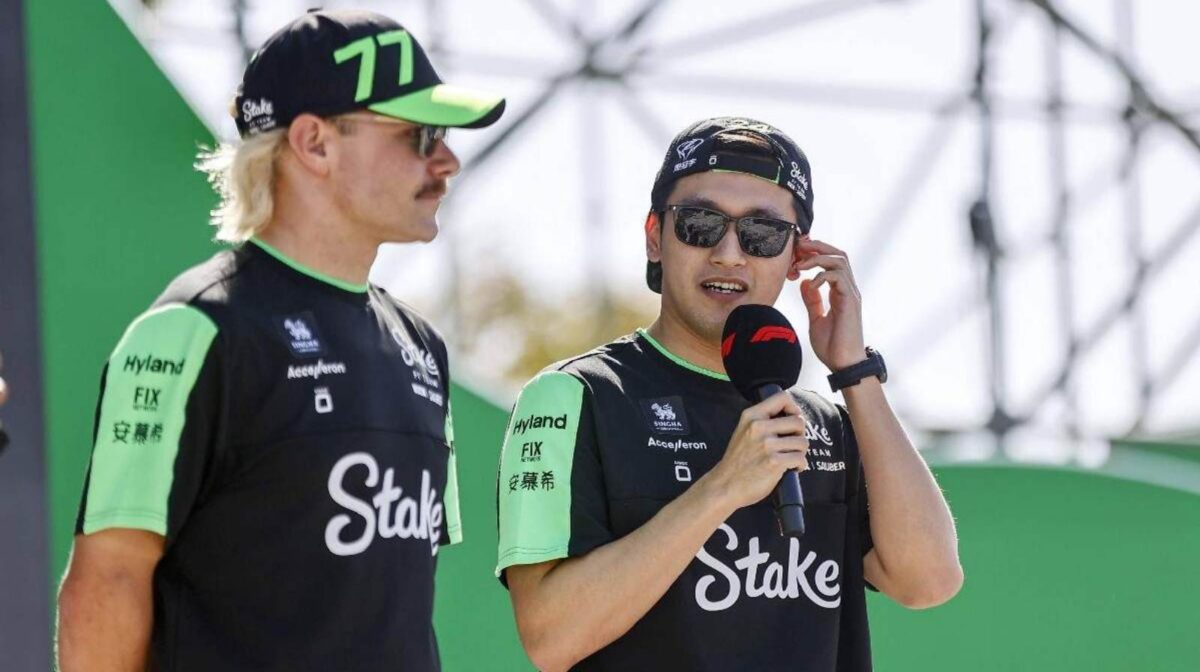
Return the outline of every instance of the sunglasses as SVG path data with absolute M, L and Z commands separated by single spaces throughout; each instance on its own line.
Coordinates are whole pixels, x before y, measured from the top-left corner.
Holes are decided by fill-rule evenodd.
M 721 212 L 698 206 L 682 205 L 669 205 L 665 210 L 675 212 L 674 230 L 678 239 L 688 245 L 704 248 L 711 248 L 717 245 L 724 236 L 729 222 L 734 222 L 738 240 L 742 250 L 748 255 L 767 258 L 778 256 L 786 249 L 792 231 L 799 233 L 799 226 L 793 223 L 777 219 L 753 216 L 734 218 Z
M 445 140 L 447 133 L 447 127 L 418 124 L 414 124 L 402 120 L 379 116 L 340 115 L 336 118 L 351 122 L 409 126 L 413 128 L 414 149 L 420 158 L 426 159 L 431 157 L 438 143 Z

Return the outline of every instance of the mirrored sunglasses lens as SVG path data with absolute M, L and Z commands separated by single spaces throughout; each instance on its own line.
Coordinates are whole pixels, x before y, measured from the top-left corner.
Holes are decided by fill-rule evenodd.
M 785 249 L 791 228 L 787 223 L 774 220 L 751 218 L 743 221 L 738 228 L 739 241 L 744 251 L 748 254 L 761 257 L 775 257 Z
M 676 233 L 680 240 L 689 245 L 703 247 L 713 247 L 719 242 L 725 231 L 727 220 L 725 216 L 715 212 L 697 208 L 679 208 L 676 212 Z

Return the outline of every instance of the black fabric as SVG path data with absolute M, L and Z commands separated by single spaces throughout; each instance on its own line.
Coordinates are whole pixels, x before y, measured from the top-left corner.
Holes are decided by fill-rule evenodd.
M 737 511 L 713 536 L 661 599 L 630 631 L 577 665 L 575 670 L 787 670 L 857 672 L 871 669 L 862 557 L 871 548 L 866 519 L 866 501 L 856 444 L 844 409 L 810 392 L 791 390 L 810 420 L 811 470 L 801 475 L 807 503 L 808 534 L 793 545 L 779 533 L 774 511 L 766 500 Z M 692 370 L 660 352 L 642 335 L 622 338 L 583 356 L 551 367 L 576 377 L 584 384 L 584 413 L 591 421 L 580 423 L 572 479 L 570 555 L 574 557 L 638 529 L 718 463 L 742 411 L 749 406 L 730 382 Z M 757 594 L 767 577 L 788 596 L 773 599 Z M 759 548 L 752 579 L 734 564 Z M 788 573 L 793 562 L 804 571 Z
M 446 351 L 440 336 L 417 314 L 376 287 L 365 293 L 348 292 L 291 268 L 250 243 L 237 251 L 227 251 L 178 277 L 154 305 L 185 303 L 205 313 L 219 328 L 189 400 L 170 495 L 166 551 L 155 573 L 152 669 L 173 672 L 259 670 L 439 670 L 440 665 L 432 623 L 433 579 L 439 546 L 448 542 L 445 502 L 450 450 L 445 433 L 449 389 Z M 299 342 L 279 325 L 287 316 L 302 316 L 313 338 Z

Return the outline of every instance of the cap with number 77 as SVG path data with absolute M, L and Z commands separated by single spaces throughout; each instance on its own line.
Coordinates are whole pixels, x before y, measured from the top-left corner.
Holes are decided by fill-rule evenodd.
M 396 21 L 375 13 L 359 11 L 315 11 L 302 16 L 272 35 L 250 59 L 232 109 L 240 135 L 245 137 L 276 128 L 285 128 L 302 112 L 326 116 L 362 109 L 424 125 L 473 128 L 488 126 L 500 118 L 506 104 L 502 97 L 443 83 L 416 39 Z

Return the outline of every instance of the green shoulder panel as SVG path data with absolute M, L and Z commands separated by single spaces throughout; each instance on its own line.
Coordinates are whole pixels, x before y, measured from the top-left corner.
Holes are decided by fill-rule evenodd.
M 211 319 L 196 308 L 176 303 L 147 312 L 131 323 L 109 359 L 100 407 L 83 520 L 84 534 L 115 527 L 143 529 L 166 535 L 168 507 L 188 400 L 218 329 Z
M 501 454 L 498 485 L 499 541 L 497 573 L 512 565 L 537 563 L 567 556 L 571 532 L 571 480 L 584 390 L 581 381 L 567 373 L 553 371 L 542 373 L 529 382 L 522 391 L 510 420 Z

